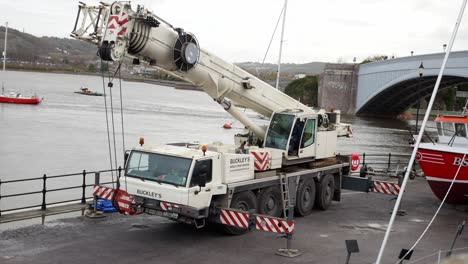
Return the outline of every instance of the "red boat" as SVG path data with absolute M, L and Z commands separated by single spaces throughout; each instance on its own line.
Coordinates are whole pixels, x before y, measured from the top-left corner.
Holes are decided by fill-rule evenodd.
M 421 143 L 416 157 L 434 194 L 442 201 L 447 192 L 451 183 L 456 176 L 453 186 L 446 200 L 447 203 L 458 204 L 468 204 L 468 153 L 468 140 L 467 136 L 468 114 L 465 109 L 462 115 L 456 116 L 438 116 L 435 120 L 438 132 L 438 141 L 433 143 Z
M 0 103 L 4 103 L 23 104 L 33 104 L 35 105 L 40 103 L 41 101 L 41 99 L 36 96 L 28 97 L 24 97 L 20 94 L 12 93 L 9 95 L 0 95 Z

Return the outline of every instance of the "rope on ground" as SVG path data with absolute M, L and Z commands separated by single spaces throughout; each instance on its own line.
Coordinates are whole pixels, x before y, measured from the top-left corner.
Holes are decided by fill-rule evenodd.
M 461 247 L 463 248 L 458 248 L 450 250 L 451 249 L 446 250 L 442 250 L 438 251 L 426 256 L 420 258 L 409 262 L 406 263 L 408 264 L 415 263 L 427 258 L 432 257 L 430 256 L 435 256 L 435 255 L 451 251 L 458 251 L 468 249 L 468 247 Z

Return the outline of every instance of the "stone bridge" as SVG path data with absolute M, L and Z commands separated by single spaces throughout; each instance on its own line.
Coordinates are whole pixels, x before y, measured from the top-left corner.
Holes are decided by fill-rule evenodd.
M 418 99 L 430 96 L 434 87 L 445 53 L 435 53 L 387 60 L 359 65 L 349 64 L 327 64 L 319 79 L 319 105 L 323 108 L 328 108 L 332 106 L 336 109 L 340 109 L 344 113 L 349 114 L 383 116 L 395 116 L 417 103 Z M 468 82 L 468 51 L 451 52 L 441 83 L 440 90 Z M 419 79 L 419 68 L 422 62 L 424 67 L 423 77 Z

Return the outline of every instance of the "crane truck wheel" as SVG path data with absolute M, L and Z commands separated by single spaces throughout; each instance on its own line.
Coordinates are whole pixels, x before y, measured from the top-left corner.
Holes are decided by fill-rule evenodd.
M 244 211 L 248 211 L 253 209 L 257 209 L 257 203 L 255 194 L 251 191 L 245 191 L 243 192 L 235 193 L 232 199 L 230 208 L 237 209 Z M 230 235 L 239 235 L 247 233 L 250 230 L 226 225 L 222 228 L 224 232 Z
M 257 197 L 258 203 L 258 213 L 262 215 L 267 215 L 275 217 L 280 217 L 282 213 L 282 195 L 280 189 L 277 187 L 269 187 L 260 191 Z
M 307 216 L 312 212 L 316 195 L 316 185 L 314 179 L 309 178 L 300 182 L 297 189 L 296 200 L 296 205 L 294 209 L 297 216 Z
M 321 210 L 327 210 L 330 206 L 332 202 L 335 186 L 334 178 L 332 174 L 327 174 L 321 178 L 318 188 L 316 196 L 316 207 Z

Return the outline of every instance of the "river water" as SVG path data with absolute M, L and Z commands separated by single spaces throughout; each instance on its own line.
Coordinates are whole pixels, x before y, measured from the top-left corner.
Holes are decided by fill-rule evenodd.
M 0 177 L 2 181 L 27 178 L 40 177 L 44 174 L 51 175 L 110 169 L 110 163 L 104 102 L 104 97 L 85 96 L 73 93 L 83 86 L 102 92 L 103 78 L 96 76 L 91 76 L 7 71 L 0 76 L 6 91 L 17 91 L 27 95 L 36 94 L 45 100 L 38 106 L 26 105 L 0 104 Z M 177 89 L 149 84 L 122 81 L 123 113 L 126 149 L 136 146 L 140 137 L 144 137 L 146 144 L 195 141 L 204 142 L 220 141 L 233 144 L 233 135 L 240 132 L 241 123 L 235 122 L 232 130 L 223 129 L 221 125 L 234 121 L 222 108 L 203 92 Z M 343 154 L 356 153 L 409 153 L 407 124 L 401 121 L 343 116 L 342 122 L 352 123 L 354 136 L 350 138 L 338 138 L 338 152 Z M 113 97 L 114 117 L 118 164 L 122 164 L 123 149 L 121 127 L 119 80 L 114 80 Z M 33 184 L 29 183 L 2 186 L 2 195 L 40 188 L 42 183 L 38 181 Z M 20 198 L 1 201 L 1 208 L 7 208 L 26 200 L 38 200 L 38 196 L 34 198 Z M 79 177 L 58 179 L 47 188 L 63 186 L 64 181 L 80 183 Z M 249 111 L 248 116 L 264 123 L 255 113 Z M 79 196 L 79 190 L 69 191 Z M 61 195 L 57 194 L 54 199 L 59 199 Z M 109 108 L 110 100 L 108 95 L 107 102 Z

